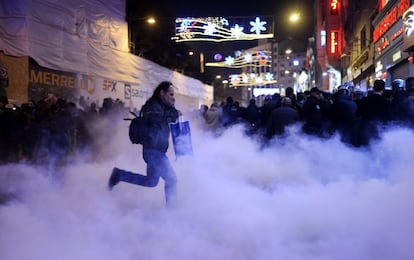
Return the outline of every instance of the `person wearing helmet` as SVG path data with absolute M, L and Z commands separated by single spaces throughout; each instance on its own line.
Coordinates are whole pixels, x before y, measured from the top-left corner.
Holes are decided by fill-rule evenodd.
M 349 93 L 348 87 L 344 85 L 339 87 L 331 107 L 331 113 L 333 125 L 336 131 L 340 134 L 341 140 L 346 143 L 351 143 L 353 132 L 355 127 L 356 120 L 357 104 L 353 100 Z
M 391 84 L 392 88 L 392 97 L 390 109 L 391 119 L 399 123 L 403 123 L 406 122 L 409 116 L 409 101 L 408 96 L 406 90 L 406 85 L 404 80 L 400 79 L 394 79 Z
M 399 91 L 405 91 L 405 81 L 402 79 L 397 78 L 399 79 L 394 79 L 391 84 L 392 88 L 392 89 L 394 92 Z
M 409 110 L 407 118 L 407 122 L 412 126 L 414 126 L 414 77 L 412 76 L 405 78 L 406 93 L 408 100 L 409 105 Z

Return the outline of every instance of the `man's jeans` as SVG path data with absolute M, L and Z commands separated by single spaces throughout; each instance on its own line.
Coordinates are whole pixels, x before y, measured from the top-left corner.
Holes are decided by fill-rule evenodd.
M 125 182 L 142 186 L 147 187 L 153 187 L 157 186 L 160 177 L 164 180 L 165 184 L 165 197 L 167 205 L 171 205 L 175 199 L 176 195 L 177 178 L 168 158 L 165 153 L 157 150 L 143 148 L 143 158 L 147 165 L 147 175 L 143 175 L 119 169 L 119 180 Z

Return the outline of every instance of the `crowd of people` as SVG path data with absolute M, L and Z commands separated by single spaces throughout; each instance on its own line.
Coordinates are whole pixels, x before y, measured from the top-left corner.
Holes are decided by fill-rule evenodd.
M 302 133 L 328 139 L 335 134 L 339 134 L 342 141 L 355 147 L 366 146 L 374 139 L 379 138 L 381 126 L 396 124 L 412 127 L 414 123 L 414 76 L 403 80 L 397 79 L 392 82 L 392 89 L 385 89 L 385 81 L 375 80 L 372 90 L 365 92 L 358 89 L 342 86 L 338 87 L 333 93 L 324 92 L 315 87 L 302 93 L 294 93 L 293 88 L 287 88 L 284 96 L 277 94 L 267 97 L 261 106 L 257 105 L 255 99 L 250 100 L 247 106 L 242 106 L 230 96 L 222 104 L 214 102 L 209 106 L 201 106 L 201 117 L 204 130 L 219 135 L 233 125 L 243 125 L 246 134 L 250 136 L 259 136 L 265 143 L 274 138 L 281 138 L 287 135 L 287 127 L 294 124 L 300 125 Z M 85 151 L 92 156 L 106 145 L 100 140 L 110 137 L 114 124 L 110 116 L 121 113 L 127 116 L 128 110 L 120 100 L 105 99 L 100 107 L 96 104 L 82 105 L 59 98 L 52 94 L 38 101 L 33 100 L 19 106 L 9 103 L 7 97 L 0 97 L 0 163 L 20 162 L 62 164 L 67 163 L 76 152 Z
M 275 94 L 267 98 L 262 106 L 257 106 L 253 98 L 247 107 L 241 106 L 229 96 L 223 104 L 213 103 L 209 108 L 204 107 L 202 114 L 205 120 L 205 128 L 218 136 L 228 127 L 237 124 L 244 124 L 247 135 L 257 135 L 265 142 L 274 138 L 287 136 L 286 128 L 294 124 L 299 124 L 303 133 L 321 138 L 329 138 L 338 133 L 343 142 L 356 147 L 367 146 L 373 140 L 379 138 L 382 127 L 393 124 L 403 125 L 409 127 L 414 126 L 414 77 L 410 77 L 405 80 L 400 79 L 392 80 L 392 89 L 386 89 L 384 80 L 375 80 L 372 90 L 365 91 L 345 85 L 339 87 L 332 93 L 324 92 L 316 87 L 302 93 L 295 94 L 292 88 L 287 88 L 284 96 Z
M 87 155 L 93 157 L 105 144 L 100 141 L 96 136 L 103 136 L 110 139 L 111 129 L 116 125 L 110 120 L 111 116 L 125 110 L 128 111 L 120 100 L 113 100 L 110 98 L 105 98 L 100 108 L 93 102 L 88 106 L 81 107 L 73 102 L 69 102 L 50 93 L 47 97 L 38 101 L 31 100 L 19 106 L 9 103 L 8 98 L 4 96 L 0 98 L 0 164 L 22 162 L 37 164 L 63 165 L 71 160 L 71 155 L 75 154 L 79 151 L 85 151 Z

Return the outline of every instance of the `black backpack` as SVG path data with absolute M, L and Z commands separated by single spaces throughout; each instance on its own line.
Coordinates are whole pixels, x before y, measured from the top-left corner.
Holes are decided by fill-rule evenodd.
M 135 118 L 129 119 L 131 118 L 126 118 L 123 120 L 130 120 L 131 122 L 129 126 L 129 135 L 130 141 L 134 144 L 143 144 L 146 139 L 147 139 L 148 125 L 146 121 L 143 116 L 142 109 L 138 116 L 135 113 L 130 111 L 131 114 L 135 116 Z

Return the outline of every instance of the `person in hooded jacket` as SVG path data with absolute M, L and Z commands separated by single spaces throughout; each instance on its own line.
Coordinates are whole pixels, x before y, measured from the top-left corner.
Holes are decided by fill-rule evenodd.
M 165 196 L 167 207 L 174 203 L 176 196 L 177 177 L 166 154 L 169 146 L 169 138 L 170 132 L 169 123 L 176 122 L 180 113 L 175 107 L 174 87 L 171 82 L 163 81 L 157 86 L 152 95 L 142 107 L 144 120 L 148 123 L 148 135 L 143 144 L 143 158 L 147 165 L 147 174 L 143 175 L 124 170 L 114 167 L 112 173 L 109 179 L 108 186 L 110 190 L 121 181 L 146 187 L 157 187 L 160 177 L 165 181 Z

